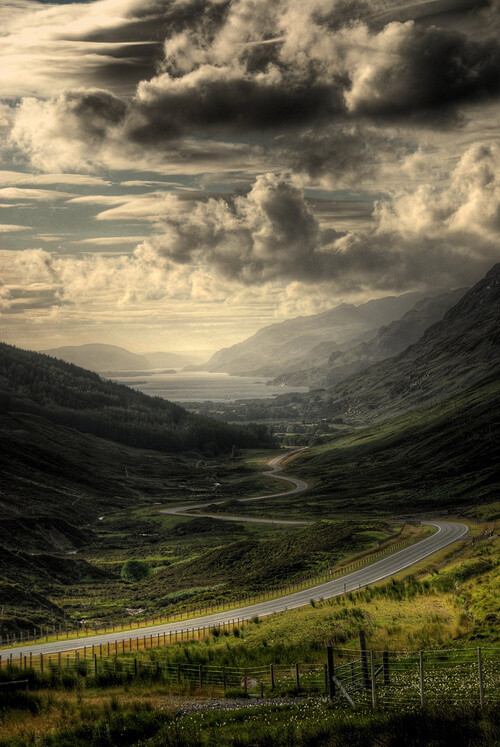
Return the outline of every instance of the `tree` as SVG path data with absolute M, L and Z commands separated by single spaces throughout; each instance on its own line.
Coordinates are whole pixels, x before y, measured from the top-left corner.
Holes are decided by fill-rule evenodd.
M 126 561 L 121 570 L 121 576 L 124 580 L 132 582 L 137 582 L 147 578 L 150 574 L 150 568 L 146 562 L 131 559 Z

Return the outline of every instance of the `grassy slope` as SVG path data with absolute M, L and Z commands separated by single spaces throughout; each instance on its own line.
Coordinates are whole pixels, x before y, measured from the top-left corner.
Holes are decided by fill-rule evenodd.
M 36 415 L 20 413 L 0 414 L 0 440 L 2 456 L 0 463 L 0 564 L 3 570 L 0 585 L 0 603 L 8 609 L 0 624 L 15 628 L 61 616 L 60 603 L 71 612 L 75 609 L 80 613 L 94 599 L 96 584 L 102 590 L 104 602 L 111 587 L 116 588 L 121 565 L 129 557 L 145 558 L 154 567 L 197 555 L 213 547 L 245 536 L 244 528 L 215 522 L 216 526 L 196 528 L 178 536 L 171 532 L 176 525 L 183 525 L 190 520 L 159 516 L 158 504 L 190 502 L 213 497 L 213 482 L 221 482 L 218 492 L 222 495 L 247 495 L 267 491 L 268 481 L 260 475 L 262 452 L 250 452 L 249 457 L 200 459 L 195 455 L 175 455 L 132 448 L 54 424 Z M 73 601 L 73 590 L 79 601 Z
M 269 480 L 261 476 L 262 463 L 270 453 L 253 451 L 235 459 L 200 460 L 190 457 L 135 449 L 59 426 L 35 415 L 10 413 L 0 415 L 0 435 L 4 457 L 0 465 L 0 555 L 2 570 L 0 601 L 7 609 L 0 623 L 5 627 L 31 627 L 30 622 L 61 618 L 62 610 L 79 618 L 91 605 L 93 618 L 124 616 L 126 606 L 145 606 L 157 610 L 187 598 L 193 603 L 219 596 L 222 589 L 235 593 L 252 588 L 259 589 L 323 567 L 340 556 L 369 547 L 395 530 L 384 522 L 374 527 L 360 524 L 356 527 L 324 525 L 294 530 L 205 519 L 173 517 L 157 513 L 161 504 L 199 501 L 214 496 L 213 484 L 219 481 L 218 496 L 236 496 L 268 491 Z M 155 573 L 149 580 L 138 585 L 124 583 L 119 579 L 121 567 L 127 558 L 144 559 Z M 274 489 L 282 489 L 275 480 Z
M 174 499 L 179 502 L 213 496 L 212 485 L 215 480 L 227 479 L 232 492 L 257 492 L 265 482 L 259 478 L 253 483 L 254 472 L 237 459 L 200 460 L 196 455 L 175 455 L 132 448 L 54 424 L 38 416 L 16 413 L 0 414 L 0 438 L 3 458 L 0 463 L 0 506 L 2 513 L 0 544 L 17 548 L 22 540 L 23 549 L 66 549 L 82 545 L 87 533 L 86 526 L 100 515 L 126 508 L 132 509 Z
M 257 510 L 262 514 L 278 516 L 286 511 L 287 515 L 327 517 L 353 511 L 360 515 L 396 513 L 406 515 L 428 512 L 443 514 L 460 506 L 483 504 L 493 499 L 498 491 L 498 421 L 500 378 L 494 377 L 456 396 L 307 450 L 291 461 L 288 468 L 289 472 L 312 482 L 312 488 L 302 496 L 272 499 L 260 503 L 259 508 L 248 505 L 247 512 Z
M 217 710 L 171 719 L 184 705 L 183 696 L 207 697 L 194 686 L 167 685 L 147 680 L 124 685 L 113 682 L 93 684 L 91 677 L 74 692 L 75 682 L 68 676 L 62 688 L 55 679 L 52 688 L 17 698 L 18 710 L 8 706 L 1 715 L 3 731 L 0 745 L 40 744 L 54 747 L 72 745 L 128 744 L 211 745 L 316 745 L 437 744 L 493 745 L 498 743 L 498 717 L 487 711 L 480 716 L 475 710 L 439 708 L 431 712 L 378 710 L 330 708 L 319 700 L 294 706 L 278 706 L 231 714 Z M 475 645 L 498 640 L 498 619 L 493 608 L 499 580 L 499 539 L 449 548 L 438 557 L 426 561 L 418 574 L 403 573 L 399 582 L 381 582 L 373 589 L 354 593 L 346 597 L 249 623 L 238 635 L 223 635 L 200 642 L 184 642 L 149 651 L 144 657 L 171 662 L 249 667 L 278 662 L 290 664 L 296 661 L 324 662 L 326 644 L 357 649 L 358 627 L 366 628 L 369 647 L 393 650 Z

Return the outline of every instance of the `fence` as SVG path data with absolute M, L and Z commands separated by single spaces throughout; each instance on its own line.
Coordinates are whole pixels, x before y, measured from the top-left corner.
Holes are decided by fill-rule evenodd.
M 19 669 L 37 669 L 43 672 L 48 667 L 52 667 L 56 661 L 59 669 L 66 661 L 68 666 L 74 655 L 76 662 L 85 661 L 89 658 L 101 658 L 136 652 L 142 652 L 174 643 L 206 639 L 210 636 L 230 633 L 243 627 L 246 621 L 241 618 L 235 618 L 229 621 L 210 626 L 202 625 L 195 627 L 183 628 L 135 637 L 130 636 L 101 643 L 88 645 L 82 645 L 74 652 L 35 653 L 21 649 L 18 656 L 12 653 L 7 656 L 0 655 L 0 671 L 5 667 L 11 669 L 15 666 Z
M 400 705 L 426 706 L 435 704 L 492 706 L 500 703 L 500 648 L 491 647 L 443 650 L 403 651 L 387 651 L 336 649 L 328 647 L 324 663 L 271 664 L 246 668 L 226 667 L 192 663 L 176 663 L 131 655 L 118 655 L 100 659 L 97 653 L 85 658 L 78 652 L 35 661 L 26 657 L 7 662 L 7 667 L 0 671 L 0 680 L 7 682 L 32 677 L 34 682 L 40 670 L 57 684 L 58 678 L 70 674 L 76 675 L 97 686 L 127 682 L 136 678 L 161 683 L 175 683 L 195 689 L 208 689 L 212 692 L 233 690 L 244 696 L 263 697 L 282 694 L 329 697 L 332 701 L 351 705 L 394 708 Z
M 297 580 L 292 584 L 272 587 L 262 593 L 253 595 L 249 593 L 233 598 L 225 594 L 223 599 L 210 601 L 201 607 L 180 609 L 169 614 L 161 614 L 155 617 L 140 618 L 105 624 L 99 622 L 86 621 L 76 628 L 61 624 L 21 631 L 14 634 L 7 632 L 0 627 L 0 649 L 20 645 L 28 645 L 33 643 L 84 638 L 89 636 L 129 630 L 138 630 L 142 628 L 200 617 L 204 615 L 215 614 L 245 606 L 253 605 L 312 587 L 335 579 L 372 563 L 409 546 L 422 539 L 420 534 L 388 546 L 375 553 L 366 555 L 338 568 L 325 571 L 320 575 Z

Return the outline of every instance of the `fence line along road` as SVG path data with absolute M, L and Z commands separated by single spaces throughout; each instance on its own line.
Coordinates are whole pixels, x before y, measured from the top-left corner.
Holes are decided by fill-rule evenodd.
M 213 627 L 236 620 L 249 620 L 256 616 L 264 616 L 308 605 L 311 599 L 317 601 L 341 595 L 375 583 L 414 565 L 465 536 L 469 527 L 459 523 L 435 521 L 423 523 L 437 527 L 436 533 L 409 547 L 394 553 L 370 565 L 325 583 L 281 597 L 224 612 L 207 615 L 184 621 L 157 625 L 127 632 L 126 638 L 134 640 L 144 636 L 161 634 L 184 630 L 196 630 L 200 627 Z M 26 651 L 36 655 L 70 651 L 109 642 L 113 644 L 124 639 L 124 632 L 119 632 L 90 636 L 83 638 L 37 644 L 25 647 Z M 10 649 L 2 649 L 1 653 L 4 658 L 12 655 L 18 658 L 23 652 L 23 646 Z
M 357 570 L 323 583 L 280 597 L 221 612 L 206 615 L 189 620 L 166 623 L 129 631 L 125 638 L 134 640 L 149 635 L 173 634 L 177 631 L 196 630 L 200 627 L 214 627 L 232 622 L 236 619 L 241 621 L 272 614 L 308 605 L 311 600 L 317 601 L 334 597 L 356 590 L 394 575 L 416 564 L 462 538 L 468 533 L 468 528 L 465 524 L 435 520 L 421 523 L 437 528 L 436 532 L 425 539 Z M 68 652 L 102 644 L 116 644 L 124 639 L 123 631 L 96 635 L 63 641 L 59 640 L 9 649 L 2 649 L 1 653 L 3 657 L 8 658 L 12 655 L 18 657 L 22 655 L 24 650 L 33 655 Z M 275 475 L 275 471 L 282 471 L 278 464 L 293 452 L 289 452 L 270 461 L 271 470 L 268 474 L 282 480 L 286 478 Z M 292 490 L 277 495 L 301 492 L 307 488 L 307 483 L 297 479 L 286 477 L 295 486 Z
M 454 706 L 475 705 L 483 708 L 500 704 L 500 647 L 487 645 L 482 648 L 408 651 L 368 650 L 363 644 L 359 650 L 327 647 L 325 662 L 274 663 L 256 666 L 240 667 L 220 666 L 196 662 L 172 662 L 157 655 L 150 658 L 132 652 L 102 657 L 103 651 L 87 652 L 84 657 L 77 651 L 70 654 L 34 659 L 29 657 L 9 663 L 0 672 L 0 687 L 27 687 L 58 686 L 59 678 L 69 675 L 80 677 L 88 687 L 128 683 L 136 679 L 193 686 L 200 690 L 206 688 L 211 692 L 232 690 L 234 695 L 261 697 L 276 695 L 326 696 L 338 703 L 363 706 L 396 708 L 407 705 L 426 706 L 447 703 Z

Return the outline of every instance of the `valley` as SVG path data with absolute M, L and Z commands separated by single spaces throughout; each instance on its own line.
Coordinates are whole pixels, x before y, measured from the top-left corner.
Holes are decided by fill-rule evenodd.
M 330 377 L 317 389 L 254 400 L 173 402 L 134 390 L 134 372 L 122 371 L 121 383 L 54 357 L 0 344 L 0 440 L 3 458 L 0 464 L 1 655 L 5 661 L 24 653 L 36 661 L 108 647 L 108 657 L 117 656 L 136 645 L 143 667 L 197 666 L 234 667 L 284 666 L 300 660 L 322 667 L 326 640 L 338 650 L 355 645 L 360 628 L 368 634 L 371 647 L 440 649 L 485 641 L 494 648 L 498 639 L 498 617 L 494 602 L 498 581 L 498 407 L 500 391 L 497 322 L 500 293 L 498 264 L 476 286 L 427 299 L 403 298 L 404 315 L 344 352 L 338 351 L 313 374 Z M 117 672 L 105 687 L 123 687 Z M 0 668 L 0 681 L 16 670 Z M 412 343 L 391 356 L 404 339 Z M 32 682 L 45 686 L 34 669 Z M 166 692 L 177 692 L 175 685 L 165 684 Z

